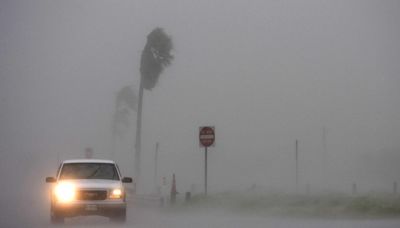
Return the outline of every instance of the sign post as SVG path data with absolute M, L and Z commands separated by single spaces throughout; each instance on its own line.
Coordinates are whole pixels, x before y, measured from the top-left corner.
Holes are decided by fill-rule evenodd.
M 93 149 L 91 147 L 87 147 L 86 149 L 85 147 L 85 157 L 86 159 L 90 159 L 93 158 Z
M 209 147 L 205 147 L 205 172 L 204 176 L 205 178 L 205 182 L 204 184 L 205 188 L 204 192 L 207 197 L 207 182 L 208 184 L 207 179 L 208 176 L 207 171 L 207 165 L 208 161 L 207 156 L 208 153 L 207 148 Z
M 207 179 L 208 175 L 207 173 L 208 153 L 208 147 L 213 146 L 214 146 L 215 138 L 215 128 L 211 126 L 204 126 L 199 128 L 199 137 L 200 147 L 204 147 L 205 149 L 205 168 L 204 179 L 205 177 L 204 184 L 204 192 L 206 196 L 207 194 Z

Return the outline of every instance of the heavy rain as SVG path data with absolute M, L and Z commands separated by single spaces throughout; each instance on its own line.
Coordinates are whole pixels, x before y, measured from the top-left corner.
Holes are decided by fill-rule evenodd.
M 167 1 L 147 0 L 0 0 L 0 227 L 52 227 L 53 191 L 57 183 L 45 183 L 45 177 L 52 177 L 57 182 L 57 170 L 63 161 L 73 159 L 97 159 L 116 161 L 122 177 L 132 177 L 132 183 L 123 183 L 127 211 L 125 223 L 114 223 L 109 218 L 97 215 L 65 217 L 63 226 L 70 227 L 237 227 L 400 227 L 400 2 L 395 0 L 281 1 L 206 0 L 200 1 L 171 0 Z M 98 199 L 89 210 L 97 210 Z

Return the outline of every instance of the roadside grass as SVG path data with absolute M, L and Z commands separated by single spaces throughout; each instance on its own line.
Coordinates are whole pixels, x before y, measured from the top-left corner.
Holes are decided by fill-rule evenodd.
M 272 194 L 262 194 L 236 193 L 227 192 L 205 196 L 201 195 L 194 195 L 189 202 L 178 203 L 173 207 L 169 209 L 183 211 L 218 209 L 225 210 L 236 213 L 240 213 L 265 215 L 327 217 L 400 217 L 400 196 L 376 194 L 371 194 L 352 196 L 341 194 L 302 195 L 294 195 L 278 193 Z

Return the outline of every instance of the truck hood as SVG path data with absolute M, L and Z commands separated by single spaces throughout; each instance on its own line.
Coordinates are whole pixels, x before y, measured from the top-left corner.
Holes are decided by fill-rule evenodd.
M 72 183 L 76 188 L 81 189 L 107 189 L 122 188 L 122 185 L 120 181 L 116 180 L 111 180 L 93 179 L 78 179 L 74 180 L 62 180 L 57 183 L 64 183 L 62 182 L 68 183 Z

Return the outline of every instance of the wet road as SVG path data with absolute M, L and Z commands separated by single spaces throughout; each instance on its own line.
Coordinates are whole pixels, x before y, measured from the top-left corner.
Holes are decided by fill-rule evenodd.
M 153 206 L 129 206 L 127 220 L 125 224 L 117 224 L 109 222 L 108 218 L 98 216 L 80 217 L 66 219 L 66 224 L 59 226 L 54 226 L 49 223 L 48 207 L 47 209 L 40 208 L 41 204 L 37 201 L 33 201 L 26 205 L 31 207 L 15 207 L 0 216 L 0 227 L 121 227 L 144 228 L 400 228 L 400 218 L 382 219 L 345 219 L 341 218 L 333 219 L 297 218 L 267 217 L 239 214 L 222 211 L 216 211 L 202 210 L 197 212 L 171 211 Z
M 118 227 L 159 228 L 400 228 L 400 219 L 338 219 L 301 219 L 287 218 L 243 216 L 239 215 L 227 214 L 223 212 L 215 212 L 192 214 L 183 213 L 185 214 L 161 213 L 156 210 L 141 209 L 137 210 L 135 209 L 130 212 L 137 214 L 132 214 L 125 225 L 117 225 L 110 223 L 107 219 L 99 217 L 83 218 L 78 218 L 72 219 L 66 222 L 66 227 Z

